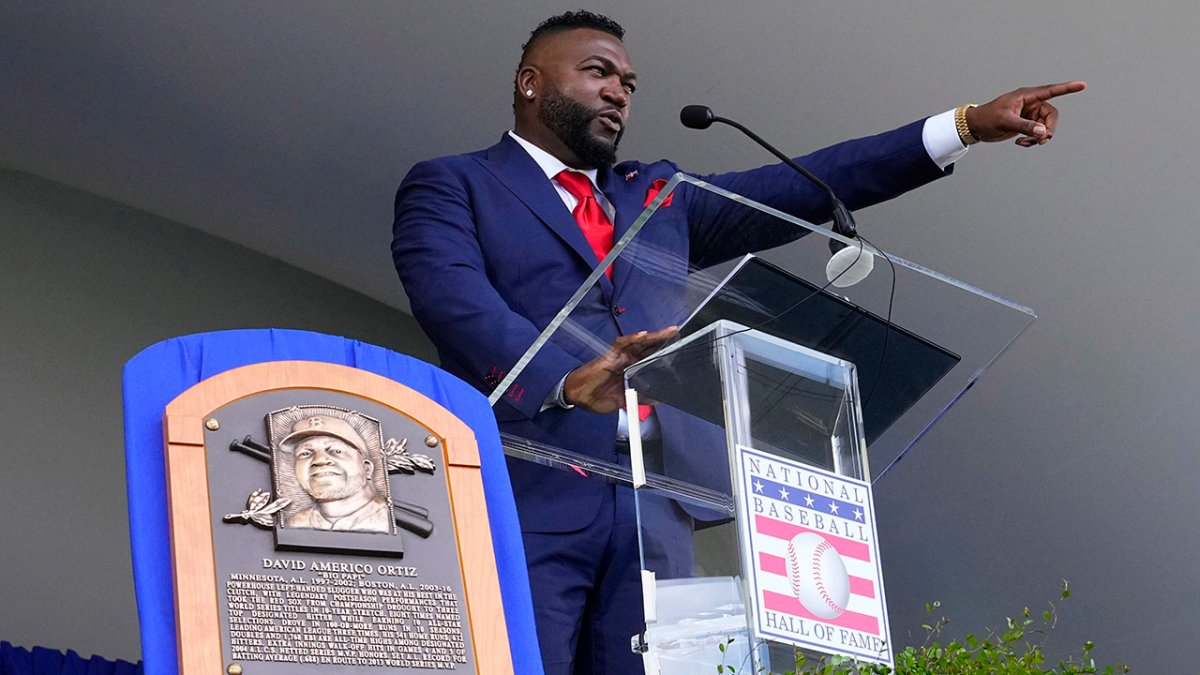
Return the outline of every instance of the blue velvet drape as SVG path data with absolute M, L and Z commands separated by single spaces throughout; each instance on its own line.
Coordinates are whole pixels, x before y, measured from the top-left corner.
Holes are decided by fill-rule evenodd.
M 14 646 L 7 642 L 0 642 L 0 675 L 143 675 L 142 663 L 134 664 L 121 660 L 109 661 L 97 655 L 85 660 L 73 651 L 62 652 L 42 647 L 35 647 L 31 650 Z

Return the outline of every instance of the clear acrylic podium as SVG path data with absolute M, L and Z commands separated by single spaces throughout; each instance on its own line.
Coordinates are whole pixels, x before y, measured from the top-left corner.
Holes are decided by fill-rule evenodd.
M 509 456 L 636 487 L 639 505 L 646 499 L 673 499 L 694 519 L 691 574 L 669 579 L 642 565 L 647 631 L 631 638 L 633 648 L 643 652 L 648 673 L 712 673 L 721 662 L 747 672 L 782 672 L 794 666 L 794 642 L 757 635 L 750 628 L 764 596 L 749 586 L 752 569 L 779 564 L 747 541 L 754 515 L 747 504 L 744 465 L 750 453 L 811 467 L 813 472 L 871 484 L 885 476 L 1035 319 L 1031 310 L 937 272 L 691 177 L 677 173 L 632 223 L 617 223 L 615 248 L 599 264 L 497 387 L 491 397 L 494 405 L 544 344 L 554 342 L 576 353 L 600 354 L 608 342 L 586 332 L 582 313 L 595 310 L 600 276 L 612 265 L 618 291 L 624 275 L 651 275 L 656 281 L 654 297 L 638 299 L 662 308 L 662 326 L 682 325 L 681 339 L 625 371 L 630 404 L 655 403 L 659 418 L 674 420 L 669 429 L 651 420 L 645 445 L 636 411 L 628 414 L 632 469 L 604 461 L 576 448 L 553 448 L 509 435 L 502 438 Z M 702 261 L 704 268 L 676 257 L 653 242 L 656 221 L 679 216 L 670 212 L 671 194 L 686 191 L 690 199 L 716 200 L 731 228 L 771 228 L 789 241 L 746 258 L 735 234 L 728 255 Z M 875 262 L 873 273 L 856 285 L 841 288 L 825 276 L 832 243 L 858 247 Z M 888 660 L 876 643 L 854 652 L 867 660 Z M 643 543 L 655 536 L 655 522 L 639 521 Z M 859 231 L 869 234 L 886 228 L 863 219 Z M 877 584 L 872 601 L 885 605 L 882 584 Z
M 634 442 L 632 479 L 639 501 L 648 495 L 670 499 L 695 490 L 697 483 L 717 499 L 711 501 L 712 517 L 694 537 L 692 577 L 661 579 L 644 562 L 643 585 L 648 629 L 640 644 L 653 671 L 668 674 L 709 672 L 721 661 L 741 672 L 783 672 L 794 667 L 794 644 L 773 633 L 754 631 L 754 617 L 769 613 L 768 604 L 788 602 L 787 557 L 756 550 L 749 533 L 759 519 L 780 508 L 760 529 L 785 528 L 807 516 L 778 500 L 756 495 L 753 476 L 746 475 L 747 461 L 780 457 L 790 465 L 812 467 L 860 480 L 869 475 L 855 365 L 726 320 L 719 320 L 628 370 L 625 379 L 638 398 L 669 405 L 695 418 L 695 426 L 714 425 L 722 430 L 726 447 L 709 451 L 709 462 L 664 466 L 656 487 L 647 485 L 644 466 L 657 463 Z M 772 474 L 766 484 L 789 486 L 796 495 L 816 495 L 798 475 Z M 885 603 L 882 584 L 876 577 L 871 595 L 846 604 L 874 603 L 875 615 Z M 656 523 L 639 515 L 639 533 L 644 544 L 656 537 Z M 889 661 L 886 646 L 881 654 L 861 654 L 866 658 Z

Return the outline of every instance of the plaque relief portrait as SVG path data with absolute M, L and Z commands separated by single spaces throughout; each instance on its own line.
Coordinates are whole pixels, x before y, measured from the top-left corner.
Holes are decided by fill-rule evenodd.
M 384 477 L 386 472 L 376 470 L 382 466 L 382 447 L 369 449 L 367 440 L 347 419 L 329 414 L 314 414 L 292 422 L 289 433 L 277 443 L 277 492 L 291 497 L 291 506 L 284 510 L 283 527 L 393 534 L 394 526 L 387 480 L 375 481 L 376 475 Z M 274 429 L 274 416 L 288 416 L 291 411 L 272 412 Z M 356 420 L 363 420 L 362 416 L 354 415 Z M 304 494 L 297 494 L 296 487 Z
M 403 499 L 388 475 L 434 474 L 437 466 L 429 455 L 408 452 L 408 438 L 385 437 L 379 418 L 333 405 L 305 404 L 275 410 L 264 415 L 268 442 L 262 444 L 250 435 L 232 443 L 229 449 L 269 463 L 274 490 L 256 490 L 248 497 L 244 512 L 225 515 L 224 521 L 252 524 L 275 531 L 278 548 L 298 550 L 367 550 L 386 555 L 403 556 L 403 533 L 412 533 L 423 539 L 430 537 L 435 529 L 427 507 Z

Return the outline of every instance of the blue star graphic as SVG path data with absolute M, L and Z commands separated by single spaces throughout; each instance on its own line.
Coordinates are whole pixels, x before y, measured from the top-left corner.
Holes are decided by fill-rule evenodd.
M 753 484 L 754 490 L 757 493 L 762 494 L 764 487 L 761 481 L 756 480 Z
M 780 488 L 779 493 L 781 500 L 788 501 L 789 495 L 788 491 L 784 488 Z
M 813 497 L 809 494 L 805 494 L 805 507 L 814 507 L 815 503 Z
M 862 521 L 863 519 L 863 514 L 861 510 L 857 509 L 855 509 L 854 514 L 856 520 Z
M 836 503 L 832 501 L 831 500 L 829 504 L 830 512 L 833 514 L 838 514 L 838 507 Z

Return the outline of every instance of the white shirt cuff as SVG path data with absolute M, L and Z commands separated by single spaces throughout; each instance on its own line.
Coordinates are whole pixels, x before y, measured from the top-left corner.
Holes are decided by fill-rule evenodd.
M 553 408 L 558 408 L 571 409 L 575 407 L 574 404 L 567 404 L 563 396 L 566 380 L 570 373 L 569 371 L 559 382 L 556 387 L 549 392 L 538 412 L 543 412 L 548 409 Z
M 962 142 L 959 136 L 955 122 L 955 109 L 927 118 L 924 124 L 922 138 L 925 149 L 930 157 L 940 169 L 944 170 L 950 165 L 962 158 L 967 153 L 968 149 Z

